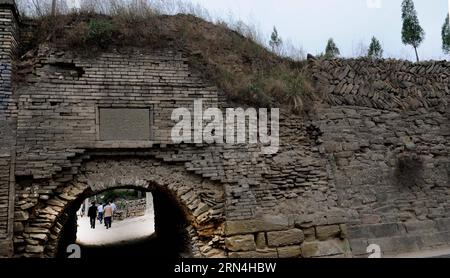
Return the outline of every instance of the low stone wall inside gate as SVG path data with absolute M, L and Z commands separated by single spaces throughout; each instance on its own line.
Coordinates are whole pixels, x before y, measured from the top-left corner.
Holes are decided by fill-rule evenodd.
M 116 210 L 114 215 L 115 219 L 120 220 L 142 216 L 144 216 L 146 212 L 147 207 L 147 203 L 145 198 L 141 198 L 143 199 L 123 200 L 116 201 L 117 205 L 117 210 Z

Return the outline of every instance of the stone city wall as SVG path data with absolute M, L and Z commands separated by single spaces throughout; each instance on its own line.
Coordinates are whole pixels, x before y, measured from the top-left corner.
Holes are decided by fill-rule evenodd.
M 27 53 L 16 66 L 10 58 L 15 46 L 2 41 L 2 77 L 6 79 L 1 85 L 2 116 L 0 125 L 10 127 L 1 130 L 0 181 L 0 227 L 5 237 L 13 237 L 14 247 L 0 256 L 33 257 L 55 257 L 72 206 L 90 195 L 112 189 L 128 187 L 155 191 L 155 214 L 159 197 L 169 195 L 184 212 L 191 241 L 192 256 L 201 257 L 336 257 L 365 256 L 368 243 L 378 243 L 386 254 L 438 247 L 450 243 L 449 170 L 449 63 L 439 62 L 413 63 L 389 60 L 310 60 L 308 68 L 316 82 L 317 92 L 323 100 L 315 103 L 315 112 L 307 117 L 292 115 L 282 110 L 280 122 L 280 150 L 275 154 L 263 155 L 259 145 L 192 144 L 172 144 L 171 131 L 174 124 L 170 115 L 175 108 L 185 107 L 192 111 L 194 99 L 202 99 L 204 107 L 228 108 L 221 92 L 192 71 L 184 52 L 171 49 L 121 49 L 88 56 L 45 45 Z M 8 34 L 17 34 L 15 20 L 1 21 L 0 30 L 14 30 Z M 0 5 L 1 18 L 15 15 L 11 5 Z M 14 67 L 20 77 L 13 83 L 11 71 Z
M 448 105 L 450 100 L 450 63 L 437 61 L 417 63 L 391 60 L 360 60 L 309 60 L 309 67 L 316 81 L 319 91 L 325 95 L 327 104 L 318 108 L 314 123 L 322 132 L 320 152 L 327 156 L 336 185 L 339 207 L 344 209 L 349 213 L 348 234 L 354 254 L 364 253 L 367 245 L 371 243 L 379 243 L 384 253 L 398 253 L 442 246 L 450 244 L 450 162 L 449 158 L 450 146 L 450 110 Z
M 196 217 L 211 208 L 224 213 L 222 219 L 226 221 L 221 237 L 231 236 L 230 242 L 238 235 L 255 237 L 255 248 L 230 247 L 222 239 L 222 250 L 230 251 L 229 256 L 289 256 L 299 256 L 302 244 L 329 238 L 333 241 L 311 246 L 304 256 L 344 255 L 348 253 L 347 243 L 343 238 L 345 226 L 339 226 L 345 223 L 344 211 L 338 208 L 333 179 L 329 177 L 326 162 L 320 154 L 314 139 L 314 132 L 298 118 L 283 116 L 280 151 L 273 155 L 262 155 L 258 145 L 185 144 L 171 145 L 170 133 L 174 123 L 170 118 L 172 110 L 179 107 L 192 108 L 194 99 L 203 98 L 204 107 L 226 107 L 217 89 L 207 84 L 190 71 L 183 53 L 170 50 L 153 51 L 134 49 L 123 50 L 119 53 L 103 53 L 93 59 L 43 46 L 30 61 L 24 61 L 19 65 L 20 69 L 29 72 L 19 87 L 16 176 L 20 177 L 16 187 L 16 215 L 23 214 L 27 215 L 16 221 L 16 246 L 25 256 L 40 256 L 48 238 L 30 239 L 33 233 L 50 234 L 50 230 L 30 229 L 29 226 L 50 226 L 55 221 L 53 216 L 46 214 L 42 217 L 36 214 L 41 208 L 45 209 L 54 198 L 71 199 L 61 194 L 70 182 L 79 176 L 85 164 L 95 157 L 105 155 L 118 159 L 124 156 L 138 156 L 157 160 L 168 168 L 181 164 L 185 169 L 187 175 L 195 175 L 221 184 L 225 201 L 218 204 L 207 204 L 201 209 L 203 202 L 197 201 L 188 210 Z M 100 109 L 120 108 L 123 115 L 135 109 L 149 108 L 150 114 L 150 140 L 103 140 L 98 136 L 102 121 L 99 117 Z M 284 232 L 291 233 L 294 228 L 295 233 L 280 244 L 268 240 L 271 232 Z M 257 234 L 266 238 L 267 244 L 257 244 Z M 326 231 L 316 238 L 315 226 Z M 256 221 L 257 225 L 248 227 L 245 221 Z M 54 244 L 47 254 L 52 254 Z M 60 207 L 55 215 L 62 213 Z

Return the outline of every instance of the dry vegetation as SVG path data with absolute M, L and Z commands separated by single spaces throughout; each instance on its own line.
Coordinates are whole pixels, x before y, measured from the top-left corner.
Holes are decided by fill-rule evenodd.
M 256 29 L 240 22 L 230 23 L 221 20 L 215 24 L 203 19 L 208 17 L 207 13 L 199 7 L 172 6 L 171 11 L 164 11 L 162 7 L 146 5 L 139 7 L 121 4 L 104 7 L 90 6 L 81 10 L 68 12 L 54 16 L 44 15 L 34 16 L 31 41 L 35 44 L 28 47 L 34 48 L 39 44 L 46 42 L 58 47 L 82 53 L 97 53 L 112 48 L 131 47 L 129 46 L 154 49 L 161 48 L 172 48 L 184 50 L 190 57 L 191 66 L 224 91 L 231 101 L 249 105 L 269 107 L 284 105 L 291 107 L 294 112 L 299 112 L 310 105 L 303 105 L 304 101 L 310 101 L 312 90 L 309 79 L 304 69 L 304 62 L 280 56 L 270 51 L 262 44 L 261 37 Z

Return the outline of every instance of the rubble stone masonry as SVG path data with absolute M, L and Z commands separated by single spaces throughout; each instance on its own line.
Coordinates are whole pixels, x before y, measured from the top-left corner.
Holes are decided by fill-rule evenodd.
M 313 59 L 309 61 L 309 69 L 316 80 L 318 89 L 322 93 L 328 105 L 319 108 L 314 123 L 322 131 L 320 152 L 327 156 L 334 178 L 338 194 L 339 206 L 347 211 L 350 217 L 348 223 L 348 236 L 354 254 L 363 253 L 368 244 L 378 243 L 384 253 L 398 253 L 427 248 L 435 248 L 449 243 L 450 237 L 450 108 L 450 62 L 438 61 L 415 63 L 393 60 L 368 60 L 364 59 L 319 61 Z

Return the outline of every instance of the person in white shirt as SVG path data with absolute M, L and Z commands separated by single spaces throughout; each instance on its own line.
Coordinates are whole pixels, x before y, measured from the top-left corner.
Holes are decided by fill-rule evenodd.
M 101 204 L 97 207 L 98 211 L 98 219 L 100 223 L 101 225 L 103 221 L 103 204 Z

